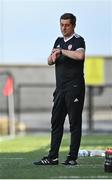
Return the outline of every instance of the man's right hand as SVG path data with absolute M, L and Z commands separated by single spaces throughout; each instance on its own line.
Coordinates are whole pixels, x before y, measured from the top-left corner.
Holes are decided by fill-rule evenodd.
M 61 54 L 61 50 L 59 49 L 53 49 L 51 57 L 52 57 L 52 61 L 54 62 L 59 58 Z
M 61 50 L 59 49 L 54 49 L 53 48 L 52 53 L 48 58 L 48 64 L 51 65 L 55 64 L 55 61 L 59 58 L 61 54 Z

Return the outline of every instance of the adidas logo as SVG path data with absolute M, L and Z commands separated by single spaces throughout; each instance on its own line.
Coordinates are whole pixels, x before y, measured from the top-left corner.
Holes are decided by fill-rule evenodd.
M 78 102 L 79 100 L 77 98 L 73 101 L 75 102 Z

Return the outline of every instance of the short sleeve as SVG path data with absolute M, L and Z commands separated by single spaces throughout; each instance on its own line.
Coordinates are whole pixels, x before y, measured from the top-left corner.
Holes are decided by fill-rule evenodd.
M 86 49 L 85 44 L 84 38 L 80 37 L 81 38 L 78 38 L 76 50 L 80 49 L 84 49 L 85 50 Z
M 57 46 L 59 42 L 59 39 L 61 38 L 58 37 L 55 42 L 53 48 L 57 48 Z

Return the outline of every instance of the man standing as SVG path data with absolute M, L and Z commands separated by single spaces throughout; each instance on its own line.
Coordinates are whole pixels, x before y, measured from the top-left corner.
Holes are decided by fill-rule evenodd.
M 51 123 L 52 127 L 51 134 L 51 145 L 50 150 L 48 156 L 44 157 L 39 161 L 34 161 L 33 164 L 38 165 L 58 165 L 59 150 L 63 134 L 63 128 L 65 120 L 66 115 L 68 114 L 70 127 L 71 138 L 70 147 L 66 160 L 61 164 L 68 165 L 76 165 L 77 163 L 78 153 L 80 145 L 81 140 L 82 126 L 82 112 L 84 103 L 85 89 L 84 75 L 83 70 L 84 70 L 85 48 L 85 43 L 82 37 L 75 33 L 76 18 L 73 14 L 69 13 L 64 13 L 60 18 L 60 27 L 63 37 L 58 37 L 55 42 L 52 52 L 48 59 L 48 64 L 51 65 L 55 64 L 56 80 L 56 89 L 53 95 L 54 99 L 53 98 L 54 104 L 52 110 L 52 114 Z

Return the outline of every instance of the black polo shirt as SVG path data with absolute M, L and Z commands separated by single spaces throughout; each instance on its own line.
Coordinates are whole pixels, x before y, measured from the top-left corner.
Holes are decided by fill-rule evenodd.
M 63 88 L 68 86 L 79 78 L 82 77 L 83 77 L 84 61 L 85 60 L 75 60 L 64 55 L 61 55 L 56 61 L 55 65 L 56 81 L 56 87 L 59 88 Z M 61 48 L 67 50 L 76 50 L 80 48 L 86 49 L 85 48 L 85 44 L 84 39 L 80 36 L 76 34 L 75 34 L 68 40 L 66 41 L 65 42 L 63 37 L 58 37 L 55 42 L 54 47 L 55 48 Z

